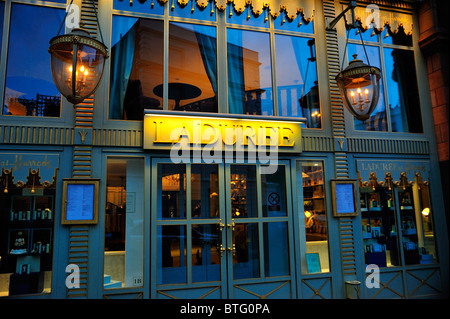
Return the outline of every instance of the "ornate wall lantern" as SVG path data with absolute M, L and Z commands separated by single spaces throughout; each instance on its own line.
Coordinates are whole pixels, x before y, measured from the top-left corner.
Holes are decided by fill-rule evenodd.
M 380 90 L 380 69 L 376 67 L 365 64 L 362 60 L 358 59 L 356 54 L 353 54 L 354 60 L 350 61 L 348 67 L 339 73 L 336 78 L 344 104 L 353 116 L 362 121 L 367 120 L 376 107 L 378 102 Z
M 335 78 L 339 88 L 344 105 L 354 117 L 361 121 L 366 121 L 377 106 L 380 93 L 380 81 L 381 73 L 379 68 L 365 64 L 362 60 L 358 59 L 355 53 L 354 60 L 350 61 L 348 66 L 338 74 Z M 349 27 L 350 29 L 358 27 L 358 22 L 355 22 L 354 8 L 356 7 L 356 1 L 350 1 L 348 7 L 329 23 L 327 29 L 333 29 L 336 24 L 344 15 L 350 9 L 352 13 L 352 23 Z M 359 32 L 367 61 L 369 61 L 361 34 L 361 32 Z M 345 48 L 344 58 L 347 50 L 348 36 Z
M 101 42 L 91 36 L 88 31 L 78 28 L 74 28 L 71 32 L 65 35 L 58 35 L 50 40 L 49 52 L 51 55 L 51 60 L 52 76 L 57 88 L 68 101 L 74 104 L 80 103 L 86 98 L 95 92 L 102 78 L 105 60 L 108 58 L 108 51 L 106 46 Z M 102 37 L 94 2 L 92 1 L 92 5 L 94 8 L 100 35 Z

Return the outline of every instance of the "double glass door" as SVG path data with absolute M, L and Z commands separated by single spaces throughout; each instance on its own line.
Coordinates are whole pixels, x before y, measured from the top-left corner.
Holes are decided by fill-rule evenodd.
M 288 162 L 280 162 L 276 174 L 261 174 L 261 164 L 215 164 L 173 163 L 168 160 L 159 159 L 152 162 L 152 269 L 152 297 L 197 298 L 208 296 L 215 298 L 240 298 L 263 297 L 291 298 L 294 290 L 290 282 L 293 268 L 292 245 L 292 222 L 289 168 Z

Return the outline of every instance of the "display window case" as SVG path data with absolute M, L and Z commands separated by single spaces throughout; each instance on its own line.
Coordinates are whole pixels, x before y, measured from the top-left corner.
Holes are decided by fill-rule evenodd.
M 0 193 L 0 199 L 2 203 L 0 210 L 0 296 L 24 295 L 28 294 L 51 293 L 51 285 L 53 253 L 54 215 L 56 188 L 55 183 L 46 182 L 42 185 L 37 183 L 13 183 L 12 170 L 3 170 L 0 177 L 3 185 L 7 185 Z M 39 180 L 39 171 L 30 170 L 28 181 Z

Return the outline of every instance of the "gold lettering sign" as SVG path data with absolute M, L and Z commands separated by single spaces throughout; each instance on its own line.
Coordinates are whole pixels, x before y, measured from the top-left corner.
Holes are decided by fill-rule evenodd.
M 170 150 L 176 143 L 186 143 L 191 147 L 203 147 L 207 145 L 213 145 L 221 147 L 228 147 L 239 148 L 245 150 L 255 150 L 260 147 L 276 147 L 279 152 L 291 152 L 300 153 L 302 149 L 301 146 L 301 123 L 294 121 L 269 121 L 249 119 L 244 119 L 209 117 L 194 118 L 187 116 L 172 115 L 146 114 L 144 118 L 144 138 L 143 149 L 149 149 Z

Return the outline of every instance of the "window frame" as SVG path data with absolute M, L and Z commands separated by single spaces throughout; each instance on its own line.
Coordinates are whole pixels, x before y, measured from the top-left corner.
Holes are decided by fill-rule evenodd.
M 381 73 L 381 79 L 383 83 L 383 95 L 387 120 L 387 131 L 377 131 L 359 130 L 355 128 L 354 117 L 347 112 L 345 115 L 346 123 L 351 123 L 346 126 L 346 134 L 359 137 L 375 137 L 382 138 L 389 134 L 395 134 L 402 138 L 410 138 L 423 137 L 427 135 L 427 119 L 425 110 L 429 105 L 428 79 L 428 77 L 421 53 L 418 44 L 419 36 L 417 19 L 416 15 L 411 13 L 413 22 L 412 37 L 412 46 L 383 43 L 382 38 L 384 32 L 387 32 L 387 26 L 383 26 L 383 32 L 376 34 L 378 41 L 364 41 L 365 46 L 377 48 L 380 57 Z M 386 73 L 384 54 L 384 49 L 399 49 L 413 52 L 414 56 L 414 66 L 416 74 L 416 82 L 418 90 L 418 94 L 420 107 L 419 108 L 422 120 L 422 132 L 418 133 L 408 132 L 392 132 L 391 111 L 389 105 L 389 96 Z M 359 40 L 348 38 L 348 44 L 362 45 L 361 39 L 357 39 Z M 351 59 L 348 55 L 347 48 L 343 42 L 342 54 L 346 54 L 347 64 Z M 347 41 L 347 30 L 343 27 L 339 30 L 345 41 Z M 350 32 L 356 32 L 356 29 L 351 29 Z M 370 32 L 370 29 L 364 32 Z
M 318 26 L 322 25 L 323 18 L 316 14 L 311 22 L 314 28 L 313 33 L 284 30 L 275 27 L 273 19 L 269 17 L 269 27 L 264 27 L 226 22 L 229 12 L 229 8 L 222 12 L 217 9 L 213 10 L 216 17 L 214 21 L 178 17 L 171 14 L 171 4 L 164 3 L 164 14 L 143 13 L 114 9 L 112 0 L 108 7 L 99 11 L 99 19 L 102 26 L 106 29 L 105 44 L 110 48 L 112 32 L 112 16 L 122 16 L 140 18 L 158 19 L 164 21 L 163 66 L 163 83 L 167 86 L 168 81 L 169 33 L 169 22 L 189 23 L 216 27 L 217 37 L 217 88 L 218 113 L 230 114 L 228 108 L 228 76 L 226 48 L 227 44 L 226 35 L 228 28 L 250 31 L 265 32 L 269 34 L 271 54 L 270 58 L 271 64 L 274 116 L 279 117 L 276 73 L 275 34 L 315 39 L 316 71 L 319 88 L 319 106 L 322 118 L 320 128 L 305 128 L 317 134 L 321 134 L 330 130 L 327 119 L 329 112 L 324 106 L 328 104 L 327 89 L 327 71 L 323 68 L 324 73 L 318 65 L 326 65 L 326 55 L 324 50 L 325 34 Z M 128 128 L 141 128 L 143 121 L 135 120 L 109 119 L 109 101 L 111 64 L 107 61 L 102 81 L 96 95 L 94 113 L 94 122 L 106 127 L 116 127 L 119 122 L 121 127 Z M 163 95 L 163 111 L 168 110 L 167 95 Z M 316 12 L 321 11 L 321 2 L 314 0 L 308 0 L 314 2 L 317 8 Z M 190 10 L 190 5 L 182 9 L 177 3 L 174 10 Z M 264 12 L 258 17 L 264 19 Z M 296 20 L 284 23 L 297 23 Z M 280 15 L 277 19 L 284 19 Z M 160 6 L 156 2 L 154 6 Z
M 62 2 L 43 1 L 35 0 L 4 0 L 4 14 L 3 29 L 2 40 L 0 48 L 0 101 L 3 103 L 5 96 L 6 81 L 8 57 L 11 21 L 11 9 L 13 4 L 50 8 L 63 9 L 65 11 L 68 1 Z M 60 113 L 58 117 L 38 116 L 16 115 L 4 115 L 2 110 L 0 113 L 0 123 L 5 123 L 22 124 L 31 120 L 34 124 L 42 126 L 51 125 L 72 124 L 73 120 L 74 109 L 68 101 L 61 95 Z M 54 36 L 56 36 L 58 26 L 55 30 Z

